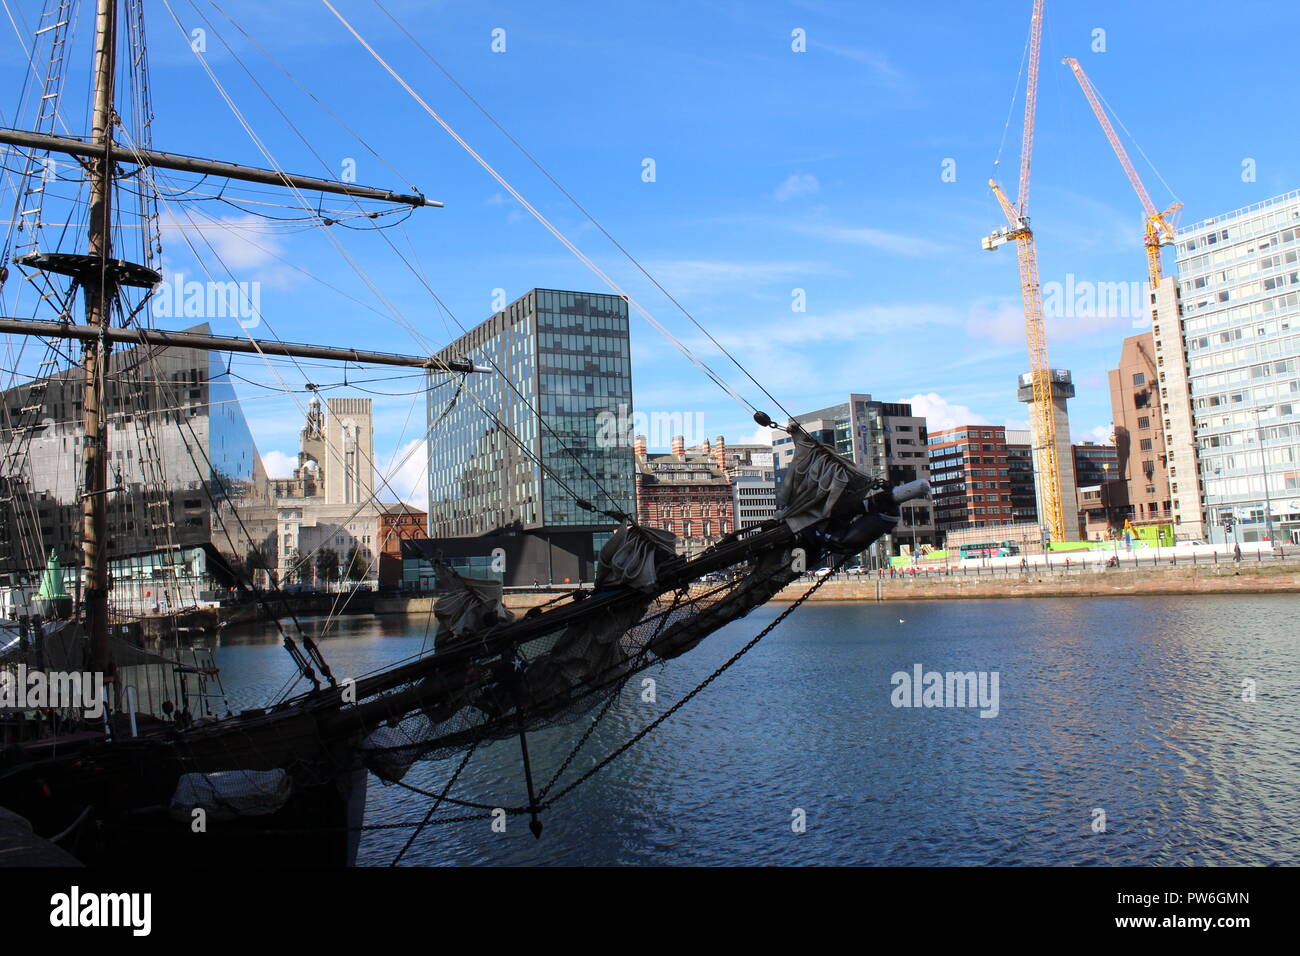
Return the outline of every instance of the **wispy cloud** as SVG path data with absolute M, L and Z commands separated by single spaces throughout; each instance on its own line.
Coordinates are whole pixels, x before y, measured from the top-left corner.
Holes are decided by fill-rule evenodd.
M 867 246 L 884 252 L 913 257 L 932 256 L 942 254 L 946 250 L 942 244 L 923 238 L 871 227 L 818 223 L 798 223 L 791 227 L 794 231 L 832 242 Z
M 805 260 L 756 260 L 752 261 L 709 259 L 678 259 L 646 262 L 646 269 L 671 291 L 687 289 L 716 290 L 719 286 L 754 285 L 762 283 L 804 279 L 808 277 L 834 274 L 834 270 L 826 264 Z
M 396 495 L 401 501 L 423 508 L 427 506 L 428 494 L 427 482 L 428 462 L 426 443 L 424 439 L 415 439 L 400 446 L 381 466 L 376 477 L 376 489 L 379 499 L 387 500 Z
M 806 173 L 793 173 L 777 186 L 773 195 L 777 201 L 784 202 L 793 199 L 816 194 L 820 189 L 820 183 L 815 175 Z
M 1023 306 L 1016 300 L 1004 300 L 995 304 L 981 303 L 972 308 L 966 326 L 966 334 L 971 338 L 1004 345 L 1022 344 L 1026 343 L 1026 328 Z M 1045 320 L 1049 347 L 1054 342 L 1089 338 L 1105 332 L 1132 327 L 1133 319 L 1122 311 L 1115 314 L 1047 316 Z
M 900 303 L 875 305 L 816 313 L 794 313 L 762 322 L 750 323 L 743 329 L 714 335 L 724 344 L 743 345 L 761 343 L 766 346 L 809 346 L 827 341 L 847 343 L 863 339 L 878 339 L 887 334 L 901 332 L 920 332 L 929 327 L 961 327 L 963 314 L 955 308 L 929 303 Z M 694 340 L 690 345 L 702 351 L 707 351 L 707 342 Z
M 1113 440 L 1113 426 L 1110 422 L 1085 430 L 1072 429 L 1072 439 L 1075 443 L 1086 441 L 1102 444 L 1110 444 Z
M 255 280 L 271 286 L 288 287 L 302 282 L 302 273 L 285 264 L 284 244 L 275 227 L 264 219 L 251 215 L 220 218 L 197 216 L 190 218 L 164 212 L 159 222 L 172 259 L 204 263 L 204 274 L 189 277 L 203 280 L 209 272 L 215 281 L 227 281 L 228 273 L 240 280 Z
M 866 67 L 869 75 L 880 84 L 891 88 L 900 89 L 910 85 L 906 75 L 896 68 L 885 55 L 877 51 L 862 47 L 836 45 L 811 40 L 809 44 L 811 49 L 824 51 Z

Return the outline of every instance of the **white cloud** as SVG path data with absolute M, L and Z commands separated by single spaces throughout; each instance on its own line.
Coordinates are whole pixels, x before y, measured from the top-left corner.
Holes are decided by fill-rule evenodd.
M 289 455 L 277 450 L 272 450 L 262 454 L 262 458 L 268 477 L 273 478 L 288 478 L 292 476 L 292 472 L 297 466 L 297 455 Z
M 188 244 L 183 239 L 173 245 L 192 245 L 202 259 L 208 245 L 232 271 L 258 267 L 266 264 L 282 251 L 282 246 L 271 225 L 261 218 L 251 215 L 221 218 L 211 218 L 197 215 L 188 217 L 167 213 L 160 216 L 160 227 L 166 232 L 176 232 L 188 238 Z
M 961 315 L 949 306 L 921 302 L 891 304 L 875 304 L 819 314 L 815 309 L 807 313 L 773 312 L 774 317 L 763 321 L 751 321 L 742 328 L 715 332 L 715 338 L 725 346 L 745 349 L 750 354 L 762 355 L 762 350 L 781 349 L 766 357 L 770 360 L 757 366 L 769 372 L 775 369 L 783 355 L 791 355 L 787 347 L 804 348 L 819 342 L 830 342 L 842 346 L 859 338 L 878 344 L 882 336 L 897 332 L 919 333 L 923 328 L 960 326 Z M 706 340 L 695 338 L 686 343 L 699 354 L 711 351 Z
M 965 425 L 982 425 L 989 424 L 987 419 L 973 412 L 968 406 L 951 403 L 935 392 L 913 395 L 904 401 L 912 406 L 913 414 L 927 418 L 927 428 L 930 433 Z
M 772 445 L 774 439 L 779 436 L 786 435 L 784 431 L 762 427 L 760 426 L 756 431 L 750 434 L 741 436 L 735 443 L 742 445 Z
M 1004 301 L 992 308 L 985 305 L 977 305 L 972 307 L 966 323 L 966 334 L 973 339 L 979 339 L 1001 344 L 1026 343 L 1026 332 L 1023 308 L 1020 304 Z
M 661 282 L 677 291 L 686 288 L 715 289 L 721 284 L 750 286 L 756 283 L 789 280 L 829 274 L 827 265 L 809 261 L 791 260 L 765 261 L 688 260 L 658 260 L 646 264 L 647 269 Z
M 376 480 L 376 494 L 382 500 L 389 500 L 395 496 L 404 502 L 422 508 L 427 507 L 428 495 L 428 460 L 425 439 L 415 439 L 404 444 L 384 463 Z M 380 476 L 387 479 L 387 485 L 382 481 Z
M 820 189 L 820 183 L 815 175 L 803 173 L 794 173 L 777 186 L 774 192 L 774 199 L 784 202 L 790 199 L 816 194 Z
M 1113 426 L 1109 424 L 1097 426 L 1085 432 L 1080 433 L 1072 428 L 1072 441 L 1076 443 L 1089 441 L 1100 444 L 1112 444 Z
M 1133 319 L 1127 311 L 1120 309 L 1077 310 L 1072 306 L 1065 310 L 1066 314 L 1056 314 L 1046 302 L 1044 321 L 1049 343 L 1091 337 L 1117 329 L 1127 329 L 1133 325 Z M 1004 299 L 993 305 L 983 303 L 972 307 L 968 318 L 966 330 L 968 336 L 1001 344 L 1026 344 L 1026 330 L 1023 306 L 1019 299 Z
M 869 227 L 849 226 L 833 224 L 796 224 L 792 228 L 797 232 L 834 242 L 866 246 L 885 252 L 914 257 L 932 256 L 944 253 L 946 247 L 930 240 Z

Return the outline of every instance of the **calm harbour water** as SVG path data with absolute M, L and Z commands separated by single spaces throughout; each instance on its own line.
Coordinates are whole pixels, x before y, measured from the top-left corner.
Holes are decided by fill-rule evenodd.
M 809 604 L 793 614 L 734 667 L 641 743 L 545 814 L 542 840 L 534 840 L 523 817 L 510 817 L 504 834 L 479 821 L 427 828 L 403 864 L 963 864 L 1299 864 L 1300 846 L 1300 596 L 1221 597 Z M 686 693 L 781 611 L 775 604 L 727 627 L 684 658 L 645 672 L 656 681 L 657 702 L 642 702 L 640 677 L 631 682 L 574 764 L 585 769 Z M 337 677 L 357 675 L 417 653 L 426 645 L 425 618 L 347 618 L 319 642 Z M 216 657 L 234 708 L 266 703 L 295 671 L 272 631 L 224 634 Z M 999 713 L 983 719 L 974 708 L 895 708 L 890 675 L 918 664 L 927 670 L 998 672 Z M 517 743 L 506 740 L 476 753 L 452 796 L 506 806 L 526 804 Z M 429 806 L 425 798 L 370 777 L 367 823 L 419 820 Z M 536 777 L 546 781 L 585 727 L 582 722 L 533 735 L 529 742 Z M 410 830 L 367 831 L 359 862 L 386 866 Z M 439 792 L 458 760 L 416 763 L 406 781 Z M 1242 700 L 1245 679 L 1256 681 L 1256 701 Z M 806 832 L 791 829 L 796 809 L 806 814 Z M 1105 833 L 1093 832 L 1096 809 L 1105 812 Z

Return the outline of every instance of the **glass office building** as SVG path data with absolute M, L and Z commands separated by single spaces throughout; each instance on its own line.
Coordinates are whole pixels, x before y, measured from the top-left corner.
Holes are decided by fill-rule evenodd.
M 159 597 L 192 604 L 198 590 L 208 590 L 263 564 L 274 526 L 265 517 L 270 485 L 231 381 L 224 355 L 195 348 L 119 348 L 111 354 L 104 401 L 108 480 L 108 548 L 114 584 L 113 600 L 120 611 L 159 603 Z M 0 577 L 15 583 L 44 566 L 51 549 L 65 566 L 81 565 L 80 484 L 81 480 L 83 372 L 75 367 L 0 393 L 0 441 L 7 450 L 4 473 L 0 478 L 0 538 L 13 544 L 0 553 Z M 192 582 L 185 594 L 168 596 L 157 580 Z M 188 331 L 209 332 L 205 324 Z
M 1189 387 L 1208 529 L 1212 541 L 1259 541 L 1269 537 L 1282 542 L 1300 540 L 1300 358 L 1300 190 L 1181 229 L 1176 247 Z M 1177 497 L 1177 483 L 1187 478 L 1171 475 L 1171 492 Z M 1224 519 L 1236 526 L 1230 533 Z
M 439 354 L 446 359 L 466 357 L 493 370 L 467 375 L 460 393 L 456 376 L 434 375 L 428 402 L 429 448 L 429 533 L 433 539 L 543 530 L 568 531 L 589 530 L 603 537 L 616 522 L 578 507 L 577 496 L 600 508 L 633 514 L 635 473 L 631 431 L 632 402 L 627 300 L 614 295 L 534 289 L 452 343 Z

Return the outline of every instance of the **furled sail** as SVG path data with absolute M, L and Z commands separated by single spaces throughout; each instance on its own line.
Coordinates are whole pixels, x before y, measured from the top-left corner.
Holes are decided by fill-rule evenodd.
M 472 637 L 498 624 L 513 621 L 515 616 L 502 602 L 503 585 L 499 580 L 468 578 L 460 575 L 443 563 L 438 563 L 439 570 L 447 582 L 447 592 L 439 596 L 434 607 L 434 615 L 438 623 L 437 649 L 441 650 Z
M 851 463 L 811 437 L 801 429 L 791 428 L 795 444 L 795 454 L 781 489 L 781 510 L 779 515 L 792 531 L 798 532 L 829 518 L 843 502 L 856 502 L 879 486 L 879 482 L 859 470 Z
M 656 568 L 676 555 L 676 536 L 668 531 L 630 523 L 615 533 L 601 548 L 595 582 L 597 588 L 626 585 L 649 594 L 659 590 Z

